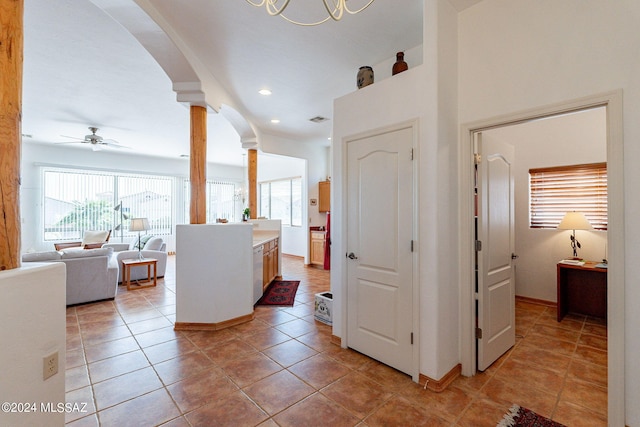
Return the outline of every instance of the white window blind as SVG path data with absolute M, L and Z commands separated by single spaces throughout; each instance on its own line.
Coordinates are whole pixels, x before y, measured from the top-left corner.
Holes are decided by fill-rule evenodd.
M 530 169 L 530 228 L 556 228 L 564 216 L 568 211 L 583 212 L 595 230 L 607 230 L 608 223 L 607 206 L 607 170 L 606 163 L 596 163 L 557 167 Z
M 217 219 L 225 219 L 231 222 L 235 222 L 239 220 L 237 213 L 238 208 L 242 203 L 236 192 L 236 184 L 232 182 L 206 180 L 206 223 L 216 223 Z M 187 224 L 190 217 L 190 182 L 187 178 L 184 182 L 184 191 L 185 197 L 184 214 Z
M 259 184 L 260 192 L 260 205 L 259 207 L 260 215 L 272 219 L 280 219 L 284 226 L 302 226 L 302 180 L 299 176 L 295 178 L 262 182 Z

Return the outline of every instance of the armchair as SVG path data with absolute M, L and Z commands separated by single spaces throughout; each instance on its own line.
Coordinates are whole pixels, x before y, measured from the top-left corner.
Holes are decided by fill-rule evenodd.
M 103 244 L 108 242 L 111 234 L 111 230 L 106 231 L 85 231 L 83 237 L 82 241 L 54 243 L 55 250 L 58 251 L 69 248 L 79 247 L 85 249 L 94 249 L 101 248 Z
M 167 259 L 168 255 L 166 249 L 166 244 L 161 237 L 152 237 L 144 243 L 144 245 L 140 252 L 144 258 L 153 258 L 158 260 L 157 265 L 157 277 L 164 277 L 166 269 Z M 117 260 L 119 269 L 119 275 L 118 282 L 122 282 L 123 276 L 123 271 L 122 260 L 127 259 L 137 259 L 139 256 L 139 252 L 136 246 L 139 238 L 135 238 L 131 243 L 106 243 L 101 246 L 104 248 L 113 248 L 114 252 L 114 256 Z M 131 268 L 131 280 L 146 279 L 147 267 L 143 266 L 141 267 L 135 267 Z

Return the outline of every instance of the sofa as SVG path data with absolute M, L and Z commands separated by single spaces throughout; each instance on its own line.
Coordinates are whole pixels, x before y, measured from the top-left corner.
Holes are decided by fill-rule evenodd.
M 157 277 L 164 277 L 166 269 L 168 254 L 167 255 L 166 244 L 162 238 L 153 236 L 143 236 L 141 243 L 142 248 L 140 252 L 144 258 L 150 258 L 157 259 L 157 269 L 156 273 Z M 139 251 L 137 247 L 138 242 L 138 238 L 135 239 L 129 243 L 106 243 L 101 246 L 104 249 L 108 248 L 113 250 L 119 269 L 118 282 L 123 282 L 123 271 L 122 260 L 127 259 L 137 259 L 139 256 Z M 131 267 L 131 280 L 139 280 L 147 278 L 147 266 Z
M 111 248 L 83 249 L 68 249 L 64 251 L 52 251 L 28 253 L 22 255 L 22 262 L 63 262 L 66 266 L 66 305 L 71 305 L 115 298 L 117 291 L 119 270 L 117 261 Z

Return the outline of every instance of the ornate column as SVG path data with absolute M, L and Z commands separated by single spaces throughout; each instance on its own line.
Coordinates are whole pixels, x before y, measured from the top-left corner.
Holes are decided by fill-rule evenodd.
M 20 266 L 19 256 L 20 252 L 21 235 L 19 199 L 20 178 L 21 140 L 22 77 L 23 55 L 23 15 L 24 7 L 23 0 L 0 1 L 0 214 L 0 270 L 14 269 Z

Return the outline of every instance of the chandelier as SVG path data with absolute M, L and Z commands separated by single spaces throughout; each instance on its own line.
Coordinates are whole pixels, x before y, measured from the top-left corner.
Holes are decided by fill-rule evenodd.
M 330 18 L 338 22 L 342 17 L 344 12 L 351 14 L 356 14 L 362 11 L 372 4 L 374 0 L 369 0 L 362 8 L 355 10 L 350 10 L 347 5 L 347 0 L 322 0 L 325 8 L 329 15 L 320 21 L 309 23 L 303 23 L 289 18 L 283 14 L 284 11 L 290 3 L 290 0 L 245 0 L 250 4 L 256 7 L 260 7 L 265 6 L 269 15 L 274 16 L 280 16 L 287 21 L 297 25 L 306 26 L 313 26 L 321 24 L 328 21 Z

